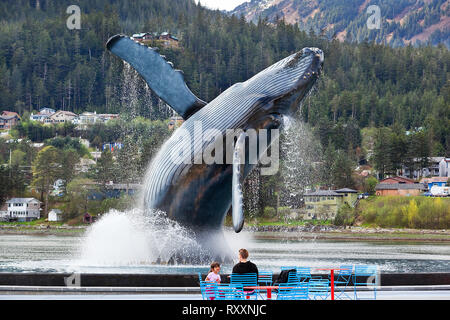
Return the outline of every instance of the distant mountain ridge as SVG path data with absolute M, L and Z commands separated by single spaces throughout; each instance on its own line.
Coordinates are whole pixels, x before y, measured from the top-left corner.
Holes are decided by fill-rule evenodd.
M 298 23 L 300 28 L 307 31 L 312 29 L 317 33 L 326 35 L 330 38 L 335 37 L 341 41 L 347 40 L 360 42 L 366 40 L 398 46 L 430 42 L 435 45 L 443 42 L 448 47 L 450 47 L 450 0 L 318 0 L 252 0 L 235 8 L 231 13 L 239 16 L 244 15 L 247 21 L 257 22 L 260 17 L 272 22 L 284 18 L 285 22 L 291 24 Z M 379 5 L 381 13 L 381 28 L 370 30 L 367 26 L 367 20 L 372 15 L 367 13 L 367 8 L 372 5 Z

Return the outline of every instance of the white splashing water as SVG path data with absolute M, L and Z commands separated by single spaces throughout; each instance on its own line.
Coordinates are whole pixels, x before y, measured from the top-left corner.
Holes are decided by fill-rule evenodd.
M 319 182 L 320 174 L 320 166 L 318 165 L 321 158 L 321 146 L 318 140 L 314 136 L 310 127 L 303 122 L 297 119 L 289 117 L 283 117 L 283 123 L 284 129 L 281 144 L 281 156 L 284 160 L 282 164 L 282 176 L 283 182 L 287 195 L 285 201 L 287 205 L 293 205 L 298 196 L 304 193 L 306 187 L 314 185 Z
M 138 208 L 123 212 L 113 210 L 102 216 L 102 218 L 90 227 L 82 244 L 79 265 L 103 266 L 145 265 L 159 263 L 167 263 L 174 254 L 181 252 L 187 256 L 192 252 L 199 252 L 199 246 L 186 229 L 165 217 L 163 212 L 157 211 L 145 211 Z

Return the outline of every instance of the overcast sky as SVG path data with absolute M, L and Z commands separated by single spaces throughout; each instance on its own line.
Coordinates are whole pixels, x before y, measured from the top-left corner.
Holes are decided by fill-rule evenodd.
M 244 2 L 247 2 L 251 0 L 200 0 L 200 1 L 202 5 L 212 9 L 228 10 L 232 10 L 233 9 L 237 6 Z M 195 1 L 199 2 L 199 0 Z

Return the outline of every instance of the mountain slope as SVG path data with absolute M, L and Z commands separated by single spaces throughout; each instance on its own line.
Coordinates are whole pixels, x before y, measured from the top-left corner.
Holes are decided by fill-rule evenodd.
M 239 16 L 244 15 L 247 20 L 255 22 L 261 17 L 273 22 L 282 17 L 289 24 L 298 23 L 300 28 L 308 31 L 312 28 L 315 32 L 324 34 L 329 37 L 335 37 L 341 41 L 346 40 L 355 41 L 374 40 L 379 43 L 387 43 L 394 46 L 400 46 L 411 43 L 416 44 L 430 41 L 434 44 L 443 43 L 450 47 L 450 0 L 385 0 L 381 1 L 361 0 L 252 0 L 235 8 L 231 13 Z M 368 30 L 367 21 L 371 14 L 367 14 L 367 8 L 372 5 L 379 5 L 381 13 L 381 29 Z

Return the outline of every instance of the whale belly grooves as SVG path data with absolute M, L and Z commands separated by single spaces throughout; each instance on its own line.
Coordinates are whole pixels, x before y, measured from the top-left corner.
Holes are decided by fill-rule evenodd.
M 269 107 L 272 101 L 277 97 L 282 96 L 284 92 L 288 92 L 292 87 L 298 84 L 300 78 L 310 66 L 312 58 L 308 57 L 304 59 L 295 67 L 287 64 L 294 54 L 273 65 L 245 82 L 234 85 L 190 117 L 173 135 L 163 146 L 151 165 L 148 173 L 149 181 L 145 202 L 151 208 L 158 208 L 162 198 L 161 194 L 167 192 L 169 186 L 180 181 L 180 176 L 195 165 L 171 163 L 171 156 L 180 146 L 177 142 L 180 138 L 179 133 L 185 130 L 190 133 L 193 140 L 194 126 L 196 122 L 201 124 L 203 132 L 209 129 L 218 129 L 224 136 L 226 129 L 249 129 L 248 120 L 262 109 L 261 115 L 265 115 L 269 111 L 263 110 Z M 202 141 L 195 141 L 196 144 L 191 143 L 191 159 L 194 158 L 194 150 L 201 150 L 202 146 L 197 145 Z M 290 72 L 282 72 L 288 68 Z M 276 69 L 283 65 L 281 70 Z M 270 77 L 266 78 L 269 73 Z

